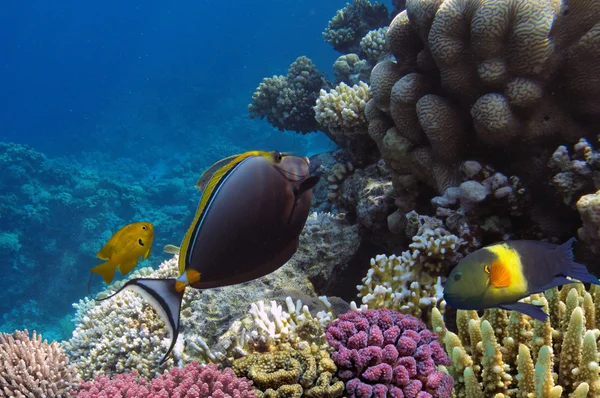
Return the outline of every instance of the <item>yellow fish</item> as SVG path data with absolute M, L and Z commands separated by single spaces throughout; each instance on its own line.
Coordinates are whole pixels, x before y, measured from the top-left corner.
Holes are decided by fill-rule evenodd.
M 539 306 L 518 301 L 532 294 L 543 292 L 554 287 L 576 282 L 566 278 L 570 277 L 586 283 L 600 284 L 597 277 L 589 273 L 585 266 L 574 261 L 571 246 L 576 239 L 572 238 L 561 245 L 537 241 L 525 240 L 506 241 L 488 246 L 474 252 L 465 257 L 451 272 L 444 287 L 444 298 L 448 305 L 456 309 L 471 310 L 480 310 L 496 307 L 520 312 L 543 322 L 548 316 Z
M 91 269 L 91 273 L 100 274 L 106 284 L 110 284 L 114 278 L 115 270 L 118 268 L 121 274 L 125 275 L 132 271 L 136 266 L 140 257 L 144 260 L 150 257 L 154 234 L 154 225 L 148 222 L 140 222 L 127 225 L 123 227 L 114 234 L 97 254 L 97 258 L 107 261 Z

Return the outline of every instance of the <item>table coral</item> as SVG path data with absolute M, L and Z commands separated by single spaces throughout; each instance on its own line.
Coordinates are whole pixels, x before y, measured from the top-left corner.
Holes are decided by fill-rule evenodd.
M 312 398 L 334 398 L 341 397 L 344 392 L 344 383 L 333 377 L 337 369 L 328 352 L 315 345 L 303 348 L 294 348 L 287 344 L 281 344 L 273 351 L 262 353 L 254 353 L 234 361 L 233 368 L 238 377 L 247 377 L 254 382 L 256 395 L 260 398 L 299 398 L 303 397 Z
M 268 122 L 279 130 L 289 130 L 306 133 L 318 130 L 318 125 L 315 120 L 313 107 L 321 89 L 328 85 L 323 75 L 316 68 L 312 61 L 303 56 L 296 59 L 290 66 L 286 76 L 274 76 L 270 78 L 265 78 L 253 95 L 252 102 L 248 107 L 250 118 L 258 118 L 262 119 L 266 117 Z
M 345 381 L 348 397 L 382 397 L 389 396 L 398 397 L 449 398 L 453 387 L 452 377 L 437 368 L 451 363 L 437 339 L 437 335 L 426 329 L 425 324 L 417 318 L 387 309 L 378 310 L 352 311 L 341 315 L 327 327 L 326 334 L 328 342 L 335 350 L 332 357 L 339 369 L 338 376 Z
M 600 356 L 596 342 L 599 336 L 599 312 L 600 288 L 593 284 L 587 292 L 582 283 L 574 283 L 551 289 L 542 294 L 533 295 L 525 300 L 540 306 L 550 315 L 544 323 L 517 312 L 494 309 L 485 310 L 481 319 L 475 311 L 458 310 L 456 318 L 457 334 L 447 330 L 440 312 L 434 308 L 431 316 L 434 331 L 439 334 L 452 363 L 448 370 L 455 380 L 455 397 L 493 397 L 497 398 L 514 397 L 597 397 L 600 393 L 600 368 L 598 364 Z
M 30 337 L 29 332 L 25 330 L 9 334 L 0 334 L 0 396 L 21 398 L 30 397 L 43 397 L 52 398 L 65 396 L 71 387 L 79 381 L 75 369 L 69 365 L 68 359 L 63 352 L 61 346 L 55 341 L 49 344 L 42 337 L 34 331 Z

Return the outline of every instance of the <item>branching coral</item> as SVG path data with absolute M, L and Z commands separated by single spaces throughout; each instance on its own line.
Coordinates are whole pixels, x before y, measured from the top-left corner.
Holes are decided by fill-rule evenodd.
M 122 397 L 151 398 L 204 398 L 208 397 L 221 398 L 257 398 L 252 391 L 252 383 L 245 379 L 238 379 L 231 369 L 219 370 L 217 366 L 213 364 L 201 366 L 196 362 L 192 362 L 183 368 L 174 368 L 167 372 L 154 378 L 150 382 L 133 372 L 116 376 L 112 379 L 105 376 L 99 376 L 92 382 L 84 382 L 76 392 L 78 398 L 118 398 Z
M 415 317 L 387 309 L 352 311 L 341 315 L 327 327 L 327 340 L 335 350 L 332 357 L 339 368 L 338 376 L 345 381 L 348 397 L 400 397 L 449 398 L 453 387 L 453 378 L 439 370 L 438 366 L 449 365 L 450 361 L 437 339 L 437 335 L 426 329 L 425 324 Z
M 368 83 L 370 79 L 370 74 L 371 68 L 366 60 L 361 60 L 356 54 L 353 53 L 341 56 L 333 63 L 333 71 L 336 85 L 343 82 L 351 86 L 355 85 L 362 81 L 363 82 Z
M 289 130 L 306 133 L 318 130 L 318 126 L 315 120 L 313 107 L 321 89 L 328 84 L 324 77 L 316 68 L 310 59 L 306 57 L 300 57 L 290 65 L 286 76 L 276 76 L 264 79 L 257 89 L 252 98 L 252 103 L 248 106 L 250 118 L 266 118 L 269 123 L 280 130 Z
M 373 64 L 376 64 L 377 62 L 390 55 L 389 47 L 386 41 L 385 35 L 389 27 L 384 27 L 368 32 L 360 41 L 361 56 L 362 56 Z
M 380 255 L 371 260 L 371 267 L 362 281 L 362 285 L 357 286 L 363 304 L 370 308 L 386 308 L 393 309 L 422 318 L 434 307 L 440 305 L 443 295 L 443 276 L 433 276 L 448 268 L 448 264 L 456 264 L 462 257 L 459 248 L 461 243 L 458 237 L 441 228 L 433 230 L 425 228 L 413 237 L 413 242 L 410 246 L 410 250 L 405 251 L 399 256 L 390 256 Z
M 600 373 L 598 348 L 596 342 L 600 334 L 598 330 L 600 289 L 594 284 L 588 292 L 580 282 L 545 291 L 545 294 L 533 295 L 526 300 L 542 307 L 550 315 L 545 322 L 534 320 L 520 313 L 496 309 L 486 310 L 481 319 L 475 311 L 458 311 L 456 321 L 458 335 L 446 330 L 440 311 L 434 308 L 431 316 L 434 330 L 440 337 L 452 362 L 448 370 L 455 380 L 455 396 L 460 397 L 578 397 L 597 397 L 600 393 Z
M 376 3 L 372 4 L 367 0 L 355 0 L 351 3 L 347 3 L 343 9 L 338 11 L 336 15 L 332 18 L 323 34 L 324 39 L 333 46 L 335 50 L 344 53 L 358 53 L 361 39 L 371 30 L 379 28 L 389 23 L 389 17 L 386 5 Z
M 56 341 L 49 344 L 39 335 L 34 331 L 30 339 L 29 331 L 17 331 L 13 334 L 0 334 L 0 396 L 21 398 L 30 397 L 62 397 L 66 395 L 72 386 L 76 386 L 78 379 L 75 369 L 68 365 L 69 361 Z
M 366 134 L 367 130 L 367 123 L 364 113 L 365 107 L 370 98 L 370 92 L 369 87 L 366 83 L 361 82 L 351 87 L 342 82 L 335 88 L 328 92 L 322 89 L 314 107 L 315 117 L 318 123 L 335 134 Z

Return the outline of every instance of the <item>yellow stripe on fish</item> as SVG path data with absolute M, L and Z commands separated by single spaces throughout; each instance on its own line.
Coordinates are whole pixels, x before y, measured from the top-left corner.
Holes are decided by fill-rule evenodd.
M 275 161 L 274 157 L 278 156 L 279 152 L 255 151 L 250 151 L 245 153 L 237 155 L 230 160 L 232 157 L 225 158 L 229 161 L 223 167 L 216 171 L 208 182 L 205 187 L 195 215 L 193 220 L 185 235 L 180 248 L 180 256 L 178 262 L 178 266 L 179 274 L 181 275 L 185 272 L 188 251 L 190 247 L 190 243 L 201 223 L 200 221 L 206 210 L 210 200 L 217 189 L 227 175 L 238 165 L 247 158 L 255 156 L 262 156 L 270 160 Z

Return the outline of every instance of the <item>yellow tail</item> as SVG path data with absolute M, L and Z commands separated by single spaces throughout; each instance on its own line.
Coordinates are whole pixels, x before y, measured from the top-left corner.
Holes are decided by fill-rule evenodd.
M 116 266 L 109 261 L 101 264 L 91 269 L 91 272 L 101 275 L 103 279 L 106 284 L 110 284 L 115 276 Z

